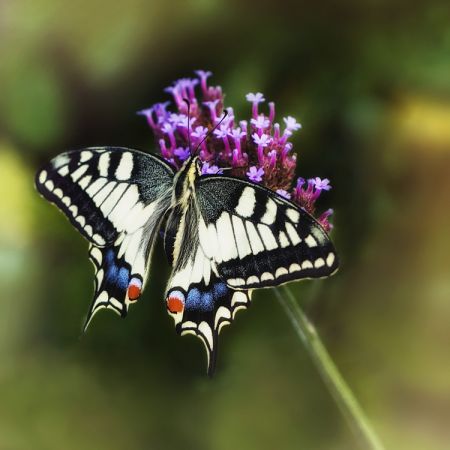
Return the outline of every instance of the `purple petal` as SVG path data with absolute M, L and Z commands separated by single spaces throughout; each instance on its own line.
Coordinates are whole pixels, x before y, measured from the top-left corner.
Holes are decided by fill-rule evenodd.
M 252 93 L 248 93 L 246 96 L 246 100 L 250 102 L 256 103 L 260 103 L 265 101 L 265 99 L 262 93 L 258 92 L 256 94 Z
M 281 189 L 279 189 L 275 192 L 281 196 L 287 199 L 290 199 L 291 198 L 291 194 L 287 192 L 288 191 Z
M 246 174 L 249 179 L 254 182 L 260 182 L 262 181 L 262 177 L 264 174 L 264 169 L 260 168 L 258 168 L 255 166 L 251 166 Z

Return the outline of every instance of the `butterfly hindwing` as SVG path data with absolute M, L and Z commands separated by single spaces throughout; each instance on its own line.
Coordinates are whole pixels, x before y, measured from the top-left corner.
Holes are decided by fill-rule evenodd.
M 92 318 L 99 310 L 105 308 L 112 309 L 122 317 L 126 316 L 129 302 L 127 298 L 127 292 L 132 278 L 131 273 L 131 267 L 122 260 L 118 258 L 117 249 L 113 246 L 100 248 L 92 245 L 89 250 L 89 256 L 94 265 L 96 273 L 95 278 L 95 288 L 94 299 L 89 310 L 84 329 L 86 329 Z M 134 274 L 133 278 L 136 286 L 141 290 L 142 288 L 142 281 L 141 276 L 137 277 Z
M 129 305 L 138 300 L 144 287 L 147 277 L 153 245 L 159 227 L 159 223 L 151 227 L 143 227 L 131 234 L 122 234 L 114 244 L 104 247 L 98 247 L 91 245 L 89 251 L 89 256 L 95 267 L 95 286 L 94 299 L 90 307 L 85 324 L 85 330 L 96 312 L 104 308 L 111 309 L 124 318 L 127 313 Z
M 219 276 L 231 287 L 238 289 L 244 289 L 274 286 L 290 281 L 305 278 L 316 278 L 328 276 L 337 270 L 338 262 L 334 248 L 326 233 L 314 218 L 301 208 L 264 187 L 238 179 L 222 176 L 208 176 L 200 178 L 197 187 L 196 197 L 202 217 L 199 223 L 200 244 L 206 255 L 215 262 Z
M 134 150 L 117 147 L 99 147 L 67 152 L 59 155 L 53 159 L 36 174 L 36 186 L 40 193 L 47 199 L 55 204 L 69 219 L 82 235 L 95 245 L 100 247 L 113 243 L 121 232 L 132 233 L 144 224 L 154 214 L 160 200 L 171 188 L 174 172 L 172 168 L 161 158 Z
M 238 310 L 247 308 L 250 303 L 250 292 L 233 290 L 216 275 L 212 262 L 204 254 L 200 246 L 198 246 L 196 252 L 188 259 L 183 267 L 176 267 L 168 284 L 166 296 L 166 304 L 168 312 L 174 318 L 177 331 L 180 335 L 193 334 L 201 339 L 207 351 L 208 367 L 208 373 L 212 376 L 216 360 L 219 334 L 223 326 L 232 322 Z
M 207 351 L 208 363 L 208 373 L 213 374 L 216 359 L 219 333 L 223 326 L 232 322 L 237 311 L 247 307 L 250 302 L 250 292 L 236 291 L 230 288 L 218 275 L 214 262 L 205 255 L 200 244 L 198 232 L 199 212 L 192 202 L 184 208 L 174 208 L 166 224 L 164 239 L 166 255 L 173 266 L 173 270 L 166 292 L 166 306 L 169 313 L 174 319 L 178 334 L 194 334 L 202 340 Z

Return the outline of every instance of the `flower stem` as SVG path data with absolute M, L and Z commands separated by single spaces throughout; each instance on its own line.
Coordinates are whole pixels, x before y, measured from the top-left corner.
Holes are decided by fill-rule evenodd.
M 295 330 L 306 348 L 317 368 L 322 378 L 341 411 L 349 423 L 352 429 L 365 448 L 375 450 L 383 450 L 384 447 L 373 429 L 361 407 L 340 373 L 324 346 L 315 328 L 303 312 L 291 291 L 288 287 L 284 286 L 274 290 L 281 304 L 289 318 Z M 281 289 L 283 289 L 285 296 L 280 293 Z

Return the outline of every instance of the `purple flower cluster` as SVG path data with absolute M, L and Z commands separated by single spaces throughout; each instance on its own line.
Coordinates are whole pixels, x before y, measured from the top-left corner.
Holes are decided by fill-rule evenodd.
M 198 78 L 184 78 L 177 81 L 165 90 L 173 96 L 175 112 L 168 109 L 170 102 L 158 103 L 138 113 L 145 116 L 154 133 L 163 157 L 179 169 L 190 155 L 189 142 L 193 151 L 199 146 L 199 156 L 203 163 L 202 174 L 211 174 L 222 173 L 223 169 L 231 169 L 232 175 L 259 183 L 275 191 L 281 196 L 297 203 L 311 214 L 315 213 L 315 203 L 323 191 L 327 191 L 331 189 L 328 179 L 313 178 L 306 180 L 298 177 L 296 187 L 292 188 L 298 156 L 293 152 L 293 145 L 289 140 L 294 132 L 300 130 L 302 125 L 290 116 L 283 119 L 283 125 L 275 121 L 275 104 L 269 101 L 267 113 L 261 111 L 260 104 L 265 102 L 264 94 L 260 93 L 248 93 L 245 98 L 252 104 L 252 113 L 249 121 L 245 120 L 238 121 L 235 117 L 233 108 L 224 106 L 224 95 L 220 86 L 209 86 L 207 81 L 212 72 L 198 70 L 196 74 Z M 330 231 L 332 227 L 328 220 L 333 211 L 329 208 L 318 219 L 326 231 Z M 188 107 L 184 99 L 190 102 L 190 115 L 188 119 Z M 221 120 L 220 126 L 208 135 Z M 228 114 L 223 120 L 225 109 Z

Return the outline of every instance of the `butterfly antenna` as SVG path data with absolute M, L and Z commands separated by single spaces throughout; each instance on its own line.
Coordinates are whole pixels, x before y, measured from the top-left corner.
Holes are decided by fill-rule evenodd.
M 183 101 L 186 103 L 188 112 L 187 116 L 188 126 L 188 145 L 190 154 L 192 155 L 191 141 L 191 137 L 190 118 L 190 103 L 188 99 L 184 98 Z
M 218 128 L 227 116 L 228 115 L 228 111 L 226 110 L 224 110 L 223 115 L 219 122 L 209 131 L 197 146 L 194 152 L 194 156 L 195 155 L 204 141 Z

